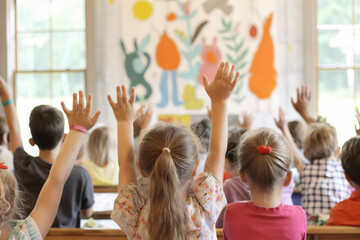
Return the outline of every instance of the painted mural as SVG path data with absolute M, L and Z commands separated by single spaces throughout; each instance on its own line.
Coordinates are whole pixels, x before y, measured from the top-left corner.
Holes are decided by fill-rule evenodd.
M 229 112 L 234 113 L 240 109 L 259 108 L 255 105 L 264 104 L 264 100 L 272 103 L 277 96 L 273 93 L 277 86 L 276 75 L 274 38 L 276 31 L 274 21 L 276 13 L 274 0 L 167 0 L 128 0 L 120 3 L 122 13 L 120 26 L 121 36 L 119 47 L 124 71 L 124 80 L 127 85 L 136 88 L 138 95 L 136 100 L 144 103 L 151 102 L 160 113 L 183 114 L 205 112 L 210 100 L 203 89 L 202 77 L 205 73 L 212 81 L 220 61 L 228 61 L 236 66 L 236 70 L 240 72 L 239 80 L 231 98 Z M 272 104 L 266 104 L 266 111 L 272 111 Z

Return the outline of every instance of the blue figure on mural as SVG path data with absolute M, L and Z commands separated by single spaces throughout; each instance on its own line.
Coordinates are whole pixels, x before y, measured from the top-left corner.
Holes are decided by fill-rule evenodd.
M 121 39 L 120 43 L 125 56 L 125 67 L 127 75 L 130 80 L 130 88 L 135 87 L 140 84 L 144 87 L 146 91 L 145 95 L 140 98 L 143 99 L 148 99 L 152 94 L 152 89 L 149 83 L 146 81 L 144 76 L 151 62 L 151 58 L 149 54 L 145 50 L 150 41 L 150 35 L 147 35 L 141 43 L 139 47 L 137 44 L 137 40 L 135 38 L 134 43 L 135 51 L 128 54 L 125 46 L 123 41 Z M 146 58 L 146 64 L 143 64 L 142 55 Z M 136 96 L 136 101 L 140 100 L 138 96 Z

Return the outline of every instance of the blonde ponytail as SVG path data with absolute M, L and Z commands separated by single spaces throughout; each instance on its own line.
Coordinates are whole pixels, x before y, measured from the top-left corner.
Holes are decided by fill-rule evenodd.
M 17 183 L 15 178 L 12 173 L 8 170 L 4 170 L 0 169 L 0 225 L 10 220 L 16 216 L 17 213 L 19 217 L 21 215 L 18 211 L 18 192 Z
M 151 240 L 160 239 L 185 239 L 187 230 L 188 220 L 186 206 L 186 202 L 181 184 L 179 180 L 175 165 L 169 152 L 163 151 L 156 162 L 150 177 L 150 187 L 149 191 L 150 203 L 151 206 L 147 224 L 148 233 Z

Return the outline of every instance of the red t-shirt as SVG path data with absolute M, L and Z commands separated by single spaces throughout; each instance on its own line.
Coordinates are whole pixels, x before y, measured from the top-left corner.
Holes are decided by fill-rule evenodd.
M 235 202 L 228 205 L 225 213 L 223 230 L 224 234 L 224 240 L 239 239 L 257 239 L 268 240 L 272 239 L 291 240 L 306 240 L 307 220 L 305 212 L 300 206 L 284 205 L 282 204 L 275 208 L 266 208 L 257 206 L 250 202 Z
M 327 225 L 339 225 L 356 226 L 360 226 L 360 191 L 353 191 L 348 199 L 346 199 L 340 202 L 331 209 L 329 218 L 327 222 Z

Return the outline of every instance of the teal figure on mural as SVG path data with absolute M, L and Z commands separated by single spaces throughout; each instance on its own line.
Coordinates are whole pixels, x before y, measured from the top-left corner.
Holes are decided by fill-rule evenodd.
M 146 92 L 144 96 L 140 96 L 141 99 L 148 99 L 152 94 L 152 89 L 150 85 L 145 78 L 145 73 L 150 65 L 151 61 L 151 57 L 145 50 L 150 41 L 150 35 L 147 35 L 141 43 L 139 47 L 137 44 L 137 40 L 135 38 L 134 43 L 135 51 L 128 54 L 124 43 L 122 40 L 120 41 L 122 49 L 124 53 L 125 57 L 125 67 L 127 75 L 130 80 L 130 89 L 139 85 L 140 84 L 145 88 Z M 145 65 L 143 62 L 142 56 L 144 56 L 146 60 Z M 136 96 L 136 101 L 140 100 L 138 96 Z

